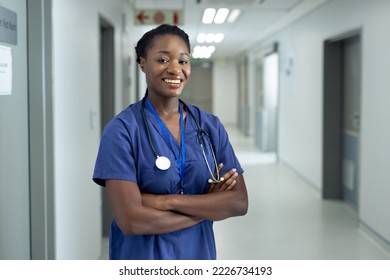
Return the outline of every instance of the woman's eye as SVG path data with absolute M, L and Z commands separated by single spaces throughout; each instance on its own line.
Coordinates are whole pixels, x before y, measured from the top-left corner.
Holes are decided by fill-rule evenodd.
M 157 60 L 159 61 L 157 62 L 162 63 L 167 63 L 169 60 L 165 58 L 161 58 Z
M 181 64 L 185 65 L 186 64 L 189 62 L 186 60 L 181 60 L 180 63 Z

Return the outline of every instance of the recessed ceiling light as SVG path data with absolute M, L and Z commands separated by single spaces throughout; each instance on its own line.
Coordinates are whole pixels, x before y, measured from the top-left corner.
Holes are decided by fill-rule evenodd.
M 199 33 L 197 36 L 197 42 L 200 43 L 204 43 L 206 40 L 206 36 L 208 36 L 204 33 Z
M 229 13 L 229 9 L 225 8 L 219 8 L 217 12 L 214 19 L 214 23 L 219 24 L 220 24 L 224 23 Z
M 208 8 L 206 9 L 205 10 L 203 15 L 202 22 L 205 24 L 209 24 L 213 22 L 214 17 L 216 13 L 216 10 L 213 8 Z
M 224 39 L 224 34 L 222 33 L 217 33 L 215 36 L 214 41 L 215 43 L 219 43 L 223 41 L 222 40 Z
M 206 42 L 208 43 L 212 43 L 214 41 L 215 35 L 214 33 L 208 33 L 206 37 Z
M 213 46 L 199 46 L 199 45 L 194 47 L 194 50 L 192 54 L 192 57 L 201 59 L 205 59 L 210 58 L 215 51 L 215 47 Z
M 238 17 L 241 13 L 241 10 L 239 9 L 235 9 L 233 10 L 232 10 L 227 19 L 227 20 L 228 23 L 232 23 L 236 21 Z
M 199 33 L 196 38 L 196 41 L 201 44 L 204 43 L 218 43 L 222 42 L 224 38 L 224 34 L 222 33 L 216 33 L 218 34 L 210 33 Z
M 213 45 L 207 47 L 207 51 L 212 54 L 213 53 L 214 53 L 216 48 L 214 47 L 216 46 L 211 46 Z

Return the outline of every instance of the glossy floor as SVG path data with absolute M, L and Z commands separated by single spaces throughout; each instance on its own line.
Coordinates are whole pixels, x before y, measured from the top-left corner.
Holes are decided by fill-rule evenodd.
M 250 260 L 259 259 L 278 260 L 282 259 L 293 260 L 349 260 L 390 259 L 390 253 L 387 248 L 383 247 L 360 227 L 356 211 L 343 202 L 325 200 L 321 199 L 320 193 L 306 181 L 283 164 L 278 162 L 273 154 L 261 153 L 254 145 L 252 140 L 245 137 L 236 128 L 228 128 L 229 135 L 238 157 L 245 171 L 244 175 L 248 190 L 249 198 L 249 209 L 246 216 L 232 218 L 214 223 L 217 246 L 218 259 L 245 259 Z M 103 248 L 103 259 L 107 259 L 107 240 L 104 240 Z

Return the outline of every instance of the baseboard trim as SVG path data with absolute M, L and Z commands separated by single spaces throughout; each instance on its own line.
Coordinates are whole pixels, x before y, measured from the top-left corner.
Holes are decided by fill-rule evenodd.
M 381 248 L 389 257 L 390 260 L 390 242 L 388 241 L 370 227 L 368 225 L 361 221 L 359 221 L 359 228 L 364 234 Z

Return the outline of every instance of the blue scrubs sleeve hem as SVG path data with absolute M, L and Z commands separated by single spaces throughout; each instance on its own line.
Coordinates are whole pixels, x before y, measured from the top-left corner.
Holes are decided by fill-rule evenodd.
M 97 184 L 101 186 L 105 187 L 105 181 L 108 180 L 112 179 L 113 180 L 121 180 L 128 181 L 132 182 L 137 183 L 137 179 L 130 176 L 123 176 L 123 174 L 105 174 L 103 175 L 95 174 L 93 178 L 93 181 Z

